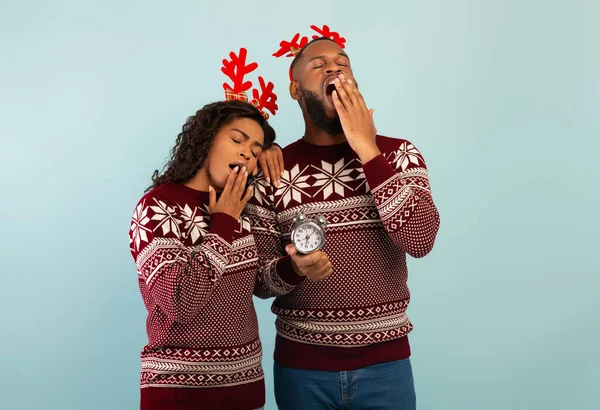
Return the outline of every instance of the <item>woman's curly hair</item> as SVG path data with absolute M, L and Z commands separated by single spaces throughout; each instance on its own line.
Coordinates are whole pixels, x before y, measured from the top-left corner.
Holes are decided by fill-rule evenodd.
M 246 102 L 238 101 L 221 101 L 208 104 L 188 118 L 177 138 L 169 160 L 161 173 L 157 169 L 152 176 L 152 185 L 147 188 L 146 192 L 168 182 L 183 183 L 194 177 L 198 170 L 202 168 L 215 136 L 222 127 L 229 124 L 236 119 L 247 118 L 254 120 L 260 125 L 264 133 L 264 149 L 270 148 L 276 135 L 274 130 L 256 107 Z

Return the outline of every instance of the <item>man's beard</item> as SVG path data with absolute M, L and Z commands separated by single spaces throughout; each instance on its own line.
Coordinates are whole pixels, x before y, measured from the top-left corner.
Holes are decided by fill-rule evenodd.
M 343 129 L 340 121 L 339 116 L 336 112 L 333 118 L 328 117 L 325 109 L 324 102 L 317 97 L 317 94 L 311 91 L 300 88 L 300 94 L 304 102 L 307 112 L 315 126 L 331 135 L 337 135 L 343 133 Z

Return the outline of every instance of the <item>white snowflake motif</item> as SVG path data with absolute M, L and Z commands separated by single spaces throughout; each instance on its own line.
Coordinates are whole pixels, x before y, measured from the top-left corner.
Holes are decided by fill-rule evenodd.
M 283 176 L 280 181 L 280 187 L 275 191 L 275 197 L 282 196 L 277 202 L 278 206 L 282 199 L 285 207 L 292 199 L 301 204 L 302 199 L 301 194 L 308 196 L 310 195 L 302 189 L 309 188 L 311 187 L 306 181 L 309 177 L 309 175 L 302 175 L 308 167 L 306 167 L 300 172 L 298 163 L 289 171 L 285 170 Z
M 182 218 L 184 225 L 185 232 L 181 233 L 183 238 L 191 238 L 192 244 L 196 243 L 198 239 L 203 237 L 206 233 L 209 225 L 206 221 L 208 218 L 201 214 L 201 209 L 195 206 L 192 210 L 187 203 L 184 207 L 179 206 L 182 214 Z
M 262 171 L 255 179 L 252 185 L 253 189 L 253 196 L 261 206 L 263 204 L 263 200 L 267 195 L 266 186 L 267 188 L 268 184 L 264 178 Z
M 355 168 L 347 168 L 352 163 L 352 159 L 348 164 L 344 165 L 344 160 L 343 158 L 333 165 L 321 160 L 322 169 L 314 166 L 313 167 L 322 172 L 312 175 L 318 180 L 312 185 L 316 187 L 322 187 L 314 194 L 316 195 L 323 190 L 324 199 L 326 199 L 334 192 L 341 196 L 344 196 L 344 188 L 353 189 L 345 183 L 353 181 L 353 178 L 349 176 Z
M 140 250 L 140 245 L 141 241 L 148 242 L 147 232 L 150 232 L 150 229 L 145 226 L 151 219 L 147 216 L 148 212 L 148 208 L 144 206 L 141 202 L 136 208 L 133 215 L 131 225 L 131 230 L 130 243 L 134 242 L 136 251 Z
M 366 178 L 363 167 L 359 167 L 361 168 L 356 168 L 356 171 L 360 173 L 359 174 L 356 178 L 353 178 L 358 181 L 358 180 L 362 180 L 355 189 L 357 192 L 364 184 L 365 186 L 365 193 L 369 193 L 370 191 L 370 187 Z
M 420 153 L 413 145 L 407 142 L 403 142 L 395 153 L 393 153 L 394 157 L 392 162 L 396 164 L 396 168 L 402 171 L 406 170 L 410 163 L 417 165 L 420 165 L 421 160 Z
M 154 229 L 155 231 L 162 227 L 162 235 L 164 236 L 171 232 L 178 238 L 182 237 L 181 236 L 179 226 L 180 220 L 176 218 L 175 211 L 173 207 L 169 206 L 162 201 L 155 199 L 156 206 L 150 206 L 150 209 L 156 213 L 152 216 L 151 220 L 155 221 L 159 221 Z

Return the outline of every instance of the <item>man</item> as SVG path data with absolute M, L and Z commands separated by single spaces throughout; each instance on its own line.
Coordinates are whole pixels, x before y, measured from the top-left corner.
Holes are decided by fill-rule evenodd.
M 410 360 L 410 348 L 407 335 L 413 328 L 405 313 L 410 298 L 407 286 L 406 253 L 419 259 L 431 251 L 439 226 L 439 215 L 431 196 L 425 163 L 421 154 L 409 141 L 377 135 L 372 116 L 359 91 L 347 55 L 339 45 L 327 38 L 319 38 L 307 44 L 292 62 L 290 96 L 300 104 L 305 123 L 305 132 L 302 138 L 283 149 L 284 170 L 280 179 L 276 173 L 264 172 L 276 184 L 271 193 L 267 184 L 260 185 L 252 204 L 247 208 L 256 227 L 254 234 L 260 253 L 272 255 L 272 259 L 254 293 L 263 298 L 277 296 L 271 309 L 276 315 L 277 338 L 274 356 L 275 396 L 280 410 L 341 409 L 416 409 L 416 402 Z M 322 214 L 328 222 L 324 251 L 302 256 L 289 241 L 294 217 L 299 211 L 311 216 Z M 330 262 L 334 270 L 324 276 L 298 275 L 310 265 Z

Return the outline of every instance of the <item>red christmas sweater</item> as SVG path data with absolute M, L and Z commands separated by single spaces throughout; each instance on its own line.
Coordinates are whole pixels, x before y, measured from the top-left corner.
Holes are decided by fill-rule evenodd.
M 328 146 L 315 146 L 301 139 L 283 149 L 285 169 L 279 188 L 272 188 L 262 180 L 257 181 L 256 195 L 247 207 L 259 253 L 263 254 L 266 262 L 256 290 L 258 296 L 264 298 L 276 296 L 271 311 L 276 314 L 277 337 L 274 358 L 277 363 L 286 367 L 333 371 L 349 370 L 409 357 L 410 351 L 407 336 L 413 327 L 406 314 L 410 299 L 407 278 L 406 254 L 418 258 L 427 255 L 433 247 L 440 221 L 439 215 L 431 195 L 426 165 L 422 155 L 408 140 L 377 136 L 377 144 L 382 154 L 363 165 L 348 143 Z M 283 248 L 289 242 L 294 216 L 301 211 L 309 215 L 322 214 L 327 221 L 325 249 L 333 265 L 333 275 L 324 281 L 314 282 L 295 275 Z M 279 278 L 287 285 L 274 287 L 275 278 Z
M 141 352 L 141 408 L 145 410 L 164 409 L 257 409 L 265 404 L 264 376 L 261 364 L 262 353 L 257 321 L 252 298 L 259 266 L 259 259 L 248 216 L 242 216 L 239 221 L 223 213 L 208 214 L 208 193 L 200 192 L 180 184 L 167 183 L 151 191 L 142 198 L 135 209 L 129 233 L 131 252 L 137 266 L 139 287 L 148 312 L 147 324 L 148 343 Z M 285 291 L 272 284 L 269 291 L 276 293 Z

